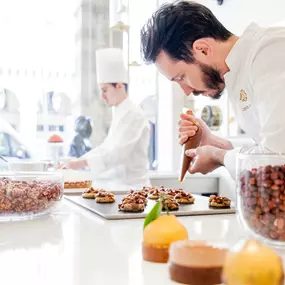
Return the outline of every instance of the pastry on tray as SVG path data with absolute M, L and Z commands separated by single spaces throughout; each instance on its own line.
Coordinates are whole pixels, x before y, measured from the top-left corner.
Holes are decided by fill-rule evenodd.
M 180 204 L 194 204 L 195 200 L 194 196 L 192 194 L 184 192 L 181 192 L 175 195 L 175 200 Z
M 159 188 L 155 187 L 153 189 L 149 191 L 148 198 L 152 200 L 156 200 L 159 199 L 160 195 L 160 191 Z
M 105 192 L 100 192 L 96 194 L 95 198 L 97 203 L 114 203 L 115 201 L 115 195 L 113 193 L 107 192 L 103 191 Z
M 171 211 L 178 210 L 179 208 L 179 204 L 177 202 L 172 196 L 166 196 L 168 195 L 162 197 L 164 198 L 164 199 L 162 203 L 162 210 L 167 210 Z
M 126 197 L 122 199 L 122 202 L 118 205 L 118 209 L 121 211 L 128 212 L 139 212 L 144 211 L 146 203 L 145 200 L 147 199 L 142 196 L 133 194 L 131 195 Z
M 213 247 L 202 241 L 181 240 L 171 243 L 169 250 L 169 256 L 168 267 L 171 280 L 180 283 L 185 284 L 206 285 L 221 284 L 223 266 L 225 262 L 227 254 L 227 250 L 225 249 Z M 238 284 L 236 283 L 227 283 L 230 284 Z M 241 282 L 240 284 L 245 284 Z
M 82 197 L 84 198 L 91 199 L 95 199 L 95 196 L 100 192 L 105 192 L 105 190 L 101 189 L 95 189 L 92 187 L 90 187 L 90 188 L 86 190 L 82 193 Z
M 121 200 L 123 201 L 127 198 L 132 198 L 136 197 L 134 198 L 139 197 L 143 202 L 144 200 L 144 204 L 147 205 L 147 201 L 148 201 L 146 197 L 141 193 L 138 192 L 140 191 L 136 191 L 132 190 Z
M 231 204 L 231 200 L 229 198 L 222 196 L 211 195 L 209 199 L 209 207 L 214 208 L 230 208 Z
M 91 180 L 87 180 L 85 181 L 80 181 L 68 182 L 64 182 L 64 187 L 65 189 L 80 188 L 90 188 L 92 186 L 92 182 Z

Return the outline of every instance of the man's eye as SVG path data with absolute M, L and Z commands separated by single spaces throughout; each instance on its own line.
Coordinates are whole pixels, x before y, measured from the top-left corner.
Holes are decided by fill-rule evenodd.
M 185 77 L 184 76 L 180 76 L 182 77 L 177 78 L 178 83 L 179 82 L 183 81 Z

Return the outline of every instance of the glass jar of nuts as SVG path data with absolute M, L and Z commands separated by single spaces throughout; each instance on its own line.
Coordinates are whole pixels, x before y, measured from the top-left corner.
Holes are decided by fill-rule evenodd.
M 240 153 L 237 157 L 237 192 L 238 216 L 243 226 L 255 237 L 270 245 L 278 247 L 285 247 L 285 155 L 261 153 L 263 154 L 252 154 Z

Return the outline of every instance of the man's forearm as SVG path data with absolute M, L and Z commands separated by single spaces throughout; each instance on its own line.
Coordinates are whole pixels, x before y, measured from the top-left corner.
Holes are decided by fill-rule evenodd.
M 216 136 L 217 135 L 212 135 L 211 142 L 212 142 L 211 145 L 218 148 L 225 150 L 229 150 L 233 149 L 233 147 L 231 143 L 231 142 L 223 138 Z
M 214 151 L 213 156 L 214 160 L 221 166 L 224 166 L 224 158 L 227 152 L 227 150 L 219 148 L 218 148 Z

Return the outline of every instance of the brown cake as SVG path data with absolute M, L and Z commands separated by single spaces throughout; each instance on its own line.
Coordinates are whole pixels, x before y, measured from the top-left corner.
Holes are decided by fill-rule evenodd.
M 169 250 L 169 268 L 170 278 L 174 281 L 185 284 L 198 285 L 213 285 L 222 283 L 221 279 L 223 267 L 227 253 L 226 249 L 215 248 L 203 242 L 184 240 L 172 243 Z
M 86 180 L 88 181 L 84 181 L 70 182 L 64 182 L 64 188 L 67 189 L 84 188 L 90 188 L 92 185 L 92 181 Z

